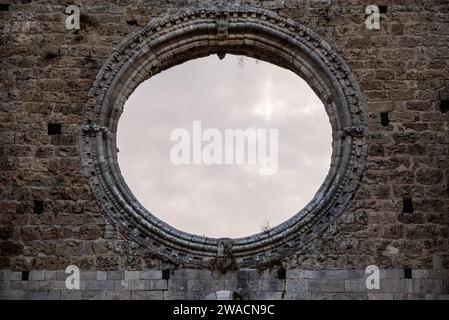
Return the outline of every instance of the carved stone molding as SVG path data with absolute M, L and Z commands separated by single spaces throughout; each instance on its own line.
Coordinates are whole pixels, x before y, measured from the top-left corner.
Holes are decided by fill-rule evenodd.
M 156 254 L 181 264 L 203 267 L 214 266 L 219 255 L 230 255 L 238 267 L 254 266 L 285 257 L 299 251 L 301 247 L 315 238 L 336 218 L 342 213 L 353 196 L 364 169 L 367 152 L 368 133 L 364 102 L 354 76 L 341 56 L 321 37 L 307 27 L 263 9 L 242 6 L 191 10 L 148 25 L 124 39 L 111 54 L 99 72 L 90 90 L 80 133 L 81 156 L 86 177 L 104 212 L 125 236 L 148 248 Z M 189 60 L 213 54 L 223 55 L 227 53 L 244 55 L 269 62 L 288 69 L 305 79 L 322 101 L 328 113 L 333 132 L 333 149 L 331 167 L 325 180 L 312 200 L 292 218 L 267 231 L 247 237 L 226 241 L 194 235 L 176 229 L 160 220 L 141 205 L 134 196 L 121 175 L 117 160 L 116 134 L 117 124 L 126 100 L 141 82 L 164 70 Z

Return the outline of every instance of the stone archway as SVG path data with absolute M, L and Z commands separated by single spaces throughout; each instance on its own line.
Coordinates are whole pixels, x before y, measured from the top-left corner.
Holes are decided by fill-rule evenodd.
M 112 222 L 128 237 L 149 248 L 156 254 L 187 265 L 209 267 L 221 259 L 227 261 L 221 268 L 252 266 L 285 257 L 313 239 L 342 213 L 354 193 L 363 172 L 367 150 L 367 126 L 364 105 L 357 82 L 343 59 L 324 39 L 306 27 L 269 11 L 250 7 L 223 8 L 191 10 L 147 26 L 126 38 L 112 53 L 99 72 L 90 92 L 80 133 L 81 155 L 85 174 L 103 210 Z M 333 132 L 333 151 L 330 171 L 319 190 L 309 204 L 290 219 L 266 232 L 243 238 L 233 239 L 219 239 L 202 237 L 177 230 L 160 220 L 145 209 L 135 198 L 121 175 L 117 160 L 116 135 L 117 124 L 127 98 L 141 82 L 164 70 L 189 60 L 213 54 L 222 56 L 227 53 L 242 54 L 269 62 L 291 70 L 306 80 L 322 101 L 328 113 Z

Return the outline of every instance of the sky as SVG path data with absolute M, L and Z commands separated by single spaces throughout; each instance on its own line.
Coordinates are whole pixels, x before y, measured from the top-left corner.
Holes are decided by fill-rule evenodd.
M 235 238 L 247 236 L 260 232 L 265 228 L 276 226 L 296 214 L 311 200 L 328 173 L 331 156 L 331 127 L 323 104 L 304 80 L 290 71 L 266 62 L 240 56 L 228 55 L 221 61 L 215 54 L 207 57 L 189 61 L 169 69 L 141 83 L 128 99 L 118 125 L 117 137 L 119 166 L 123 176 L 130 189 L 143 206 L 150 212 L 173 227 L 190 233 L 217 238 L 226 237 Z M 278 171 L 271 175 L 259 175 L 259 166 L 244 164 L 221 165 L 217 164 L 174 164 L 170 158 L 170 152 L 176 143 L 170 140 L 170 134 L 176 129 L 183 128 L 192 134 L 193 121 L 200 121 L 203 129 L 214 128 L 224 133 L 224 129 L 278 129 Z

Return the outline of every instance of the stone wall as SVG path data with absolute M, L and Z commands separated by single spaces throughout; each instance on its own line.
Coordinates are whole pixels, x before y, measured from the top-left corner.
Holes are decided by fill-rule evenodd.
M 400 300 L 407 299 L 432 300 L 436 299 L 449 300 L 449 269 L 386 269 L 380 270 L 380 287 L 376 289 L 367 289 L 365 284 L 367 275 L 364 270 L 303 270 L 296 268 L 286 271 L 285 278 L 280 279 L 278 271 L 273 270 L 259 271 L 246 269 L 224 275 L 219 272 L 189 269 L 176 270 L 166 273 L 160 270 L 132 271 L 81 271 L 80 290 L 66 288 L 67 275 L 64 270 L 58 271 L 40 270 L 27 273 L 7 271 L 0 272 L 0 299 L 58 299 L 69 300 L 92 299 L 139 299 L 160 300 L 164 299 L 217 300 L 295 300 L 302 299 L 339 300 L 355 299 L 360 300 Z
M 41 298 L 98 297 L 204 298 L 216 290 L 236 290 L 244 298 L 326 298 L 330 297 L 369 298 L 430 298 L 447 297 L 449 258 L 449 106 L 449 5 L 446 0 L 397 0 L 388 2 L 387 12 L 382 15 L 380 30 L 366 30 L 364 8 L 375 1 L 348 0 L 232 1 L 237 5 L 244 3 L 269 9 L 312 28 L 327 40 L 344 58 L 358 79 L 365 99 L 369 121 L 369 155 L 364 176 L 347 210 L 319 237 L 297 252 L 275 263 L 287 270 L 287 280 L 279 280 L 275 271 L 240 270 L 223 275 L 207 270 L 193 270 L 156 256 L 145 248 L 126 238 L 106 219 L 82 171 L 79 146 L 79 129 L 88 93 L 97 73 L 112 50 L 128 35 L 148 23 L 190 7 L 214 5 L 223 1 L 161 1 L 141 0 L 73 2 L 81 8 L 81 31 L 65 30 L 65 1 L 2 1 L 0 7 L 1 79 L 0 90 L 0 239 L 1 298 L 32 298 L 34 294 Z M 372 264 L 382 267 L 387 288 L 375 293 L 358 290 L 361 270 Z M 65 291 L 54 277 L 72 263 L 85 271 L 85 288 L 77 293 Z M 160 270 L 173 270 L 169 280 L 159 279 Z M 145 290 L 116 287 L 122 280 Z M 413 269 L 411 279 L 404 279 L 403 271 Z M 136 279 L 125 278 L 125 270 L 134 270 L 142 273 L 127 273 Z M 153 278 L 143 278 L 148 269 Z

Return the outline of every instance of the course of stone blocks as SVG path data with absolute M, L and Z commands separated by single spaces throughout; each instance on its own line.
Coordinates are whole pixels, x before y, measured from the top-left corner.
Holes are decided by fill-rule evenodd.
M 80 290 L 68 290 L 66 284 L 67 274 L 63 271 L 46 270 L 32 271 L 27 275 L 28 280 L 23 280 L 23 272 L 3 271 L 0 283 L 0 298 L 8 299 L 139 299 L 159 300 L 165 299 L 224 300 L 256 299 L 283 300 L 308 299 L 345 300 L 349 299 L 366 300 L 386 299 L 391 300 L 414 299 L 449 299 L 448 269 L 433 269 L 429 270 L 415 269 L 380 269 L 380 289 L 368 290 L 365 285 L 366 277 L 365 270 L 303 270 L 295 268 L 287 271 L 285 279 L 279 279 L 274 271 L 262 271 L 245 269 L 224 275 L 219 272 L 208 272 L 192 269 L 172 270 L 168 279 L 163 279 L 161 270 L 133 271 L 87 271 L 81 272 Z
M 0 4 L 1 81 L 0 86 L 0 299 L 207 299 L 223 297 L 227 291 L 236 299 L 446 299 L 449 293 L 449 117 L 449 4 L 444 0 L 397 0 L 383 5 L 379 30 L 366 30 L 365 7 L 376 2 L 363 0 L 185 1 L 128 0 L 115 2 L 99 1 L 80 1 L 81 30 L 66 30 L 65 25 L 67 3 L 60 1 L 10 1 Z M 318 92 L 328 111 L 334 103 L 337 113 L 329 113 L 334 132 L 334 170 L 346 176 L 334 185 L 329 180 L 325 186 L 339 186 L 327 203 L 318 197 L 316 205 L 328 205 L 325 210 L 305 211 L 288 225 L 267 234 L 249 239 L 249 246 L 238 241 L 189 237 L 164 225 L 152 226 L 153 221 L 137 203 L 132 209 L 119 202 L 121 196 L 132 204 L 132 194 L 124 192 L 112 196 L 110 177 L 120 182 L 114 162 L 114 131 L 123 102 L 139 82 L 164 69 L 195 57 L 240 52 L 297 70 Z M 76 264 L 81 270 L 80 290 L 68 290 L 65 286 L 65 268 Z M 381 270 L 380 289 L 368 290 L 365 286 L 365 267 L 376 264 Z M 146 38 L 152 46 L 167 42 L 158 49 L 161 58 L 146 66 L 151 51 L 139 46 Z M 341 154 L 352 155 L 344 167 L 335 162 Z M 309 69 L 293 60 L 301 54 Z M 175 28 L 180 25 L 193 30 L 188 32 Z M 299 44 L 308 47 L 311 53 L 299 49 Z M 172 41 L 170 37 L 183 37 L 182 42 Z M 309 222 L 296 224 L 301 218 Z M 103 163 L 113 169 L 104 170 Z

